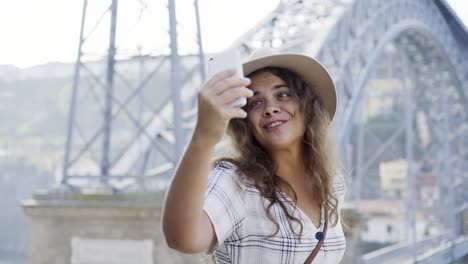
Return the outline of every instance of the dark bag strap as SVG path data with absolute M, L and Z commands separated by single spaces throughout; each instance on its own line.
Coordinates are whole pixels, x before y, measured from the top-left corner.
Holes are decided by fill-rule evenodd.
M 327 224 L 328 222 L 326 218 L 325 220 L 323 232 L 323 238 L 320 240 L 319 241 L 314 249 L 304 263 L 304 264 L 308 264 L 312 263 L 312 262 L 318 253 L 323 244 L 324 243 L 327 231 Z

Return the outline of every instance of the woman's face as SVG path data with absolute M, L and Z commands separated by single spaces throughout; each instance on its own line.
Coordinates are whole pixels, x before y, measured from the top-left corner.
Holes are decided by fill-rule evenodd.
M 268 150 L 271 151 L 300 146 L 305 130 L 305 121 L 303 112 L 301 108 L 299 99 L 286 84 L 282 79 L 270 72 L 262 72 L 251 77 L 251 85 L 248 87 L 254 92 L 254 96 L 248 99 L 247 109 L 248 113 L 248 120 L 252 129 L 252 133 L 259 143 Z

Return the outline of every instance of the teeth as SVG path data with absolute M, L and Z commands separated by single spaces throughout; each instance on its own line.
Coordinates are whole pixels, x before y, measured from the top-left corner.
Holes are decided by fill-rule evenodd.
M 283 123 L 285 122 L 280 121 L 276 121 L 278 122 L 274 122 L 268 125 L 267 128 L 270 128 L 275 127 L 282 124 Z

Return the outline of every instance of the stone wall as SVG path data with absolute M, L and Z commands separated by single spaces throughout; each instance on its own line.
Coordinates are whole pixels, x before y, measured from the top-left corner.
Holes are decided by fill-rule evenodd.
M 71 263 L 72 245 L 71 241 L 73 237 L 89 239 L 120 240 L 150 240 L 154 241 L 153 256 L 153 262 L 166 264 L 177 263 L 208 263 L 201 261 L 201 255 L 185 255 L 168 248 L 163 236 L 161 226 L 161 210 L 164 193 L 85 194 L 65 191 L 57 192 L 50 191 L 34 195 L 33 199 L 23 202 L 23 207 L 30 220 L 30 229 L 27 260 L 27 264 L 58 264 Z

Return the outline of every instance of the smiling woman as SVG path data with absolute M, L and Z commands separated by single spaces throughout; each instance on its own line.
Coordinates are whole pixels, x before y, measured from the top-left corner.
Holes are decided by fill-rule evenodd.
M 191 141 L 176 171 L 166 197 L 163 213 L 163 229 L 169 246 L 186 253 L 205 252 L 212 254 L 216 263 L 313 263 L 338 263 L 344 254 L 346 244 L 339 214 L 345 191 L 344 179 L 337 171 L 328 129 L 336 109 L 336 92 L 329 74 L 318 62 L 307 56 L 296 54 L 279 54 L 270 49 L 258 49 L 242 67 L 248 78 L 234 77 L 234 71 L 225 71 L 210 78 L 199 92 L 198 121 Z M 227 131 L 236 154 L 211 162 L 211 156 L 215 147 Z M 248 104 L 242 108 L 234 107 L 229 104 L 241 97 L 248 97 Z

